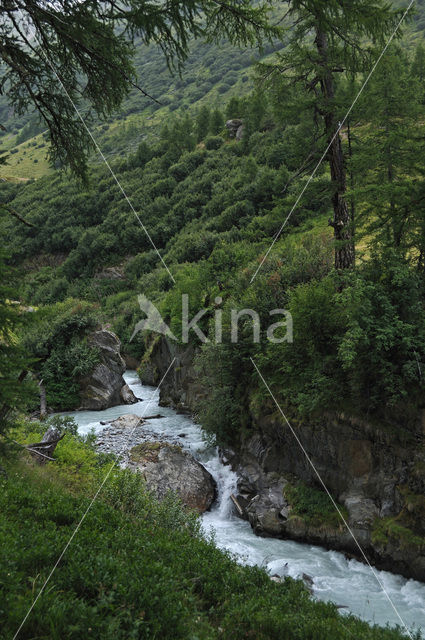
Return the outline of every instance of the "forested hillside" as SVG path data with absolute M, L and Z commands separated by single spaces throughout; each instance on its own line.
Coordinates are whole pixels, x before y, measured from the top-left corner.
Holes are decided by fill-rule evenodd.
M 340 276 L 332 272 L 333 232 L 328 223 L 331 193 L 328 171 L 322 163 L 253 285 L 248 286 L 262 256 L 308 178 L 308 172 L 298 172 L 303 163 L 312 168 L 321 152 L 309 103 L 298 102 L 300 95 L 273 84 L 268 95 L 262 89 L 239 99 L 234 96 L 223 110 L 203 108 L 195 115 L 177 115 L 163 125 L 158 143 L 141 142 L 135 152 L 112 166 L 176 280 L 174 285 L 145 234 L 105 167 L 93 168 L 90 185 L 83 189 L 77 181 L 60 173 L 23 186 L 9 183 L 2 190 L 7 202 L 33 226 L 26 226 L 9 215 L 3 222 L 12 263 L 21 269 L 20 297 L 28 304 L 46 305 L 72 298 L 93 301 L 117 331 L 128 353 L 141 358 L 144 349 L 141 337 L 128 344 L 139 314 L 136 294 L 142 292 L 158 303 L 173 327 L 179 325 L 178 304 L 179 294 L 190 288 L 193 306 L 208 306 L 221 291 L 226 305 L 255 308 L 266 313 L 271 295 L 276 307 L 289 308 L 295 317 L 296 344 L 284 347 L 285 357 L 276 349 L 262 354 L 271 376 L 281 377 L 281 366 L 296 373 L 288 378 L 292 388 L 281 393 L 300 409 L 309 411 L 338 402 L 342 408 L 346 402 L 383 417 L 387 410 L 406 413 L 406 398 L 413 415 L 421 396 L 422 383 L 417 366 L 423 360 L 422 281 L 424 246 L 422 214 L 422 139 L 415 124 L 423 117 L 424 102 L 420 88 L 424 55 L 422 47 L 407 53 L 396 47 L 389 51 L 343 132 L 343 144 L 349 154 L 350 198 L 356 214 L 357 273 Z M 242 118 L 246 126 L 242 141 L 231 138 L 223 123 L 229 118 Z M 239 378 L 229 392 L 237 394 L 248 382 Z M 341 114 L 345 107 L 347 87 L 340 85 Z M 393 153 L 393 178 L 388 174 L 387 152 Z M 339 276 L 346 283 L 342 292 L 333 281 Z M 387 346 L 384 352 L 374 338 L 378 333 Z M 232 352 L 231 358 L 240 358 L 241 345 Z M 223 397 L 219 379 L 212 386 Z M 391 112 L 385 96 L 392 91 Z M 371 396 L 369 377 L 375 379 Z M 311 331 L 319 323 L 322 331 Z

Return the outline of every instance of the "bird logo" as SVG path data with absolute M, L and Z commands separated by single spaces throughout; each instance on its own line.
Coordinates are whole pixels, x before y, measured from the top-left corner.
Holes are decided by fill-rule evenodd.
M 141 331 L 152 331 L 166 336 L 175 340 L 177 339 L 163 319 L 160 313 L 153 303 L 142 294 L 138 295 L 138 300 L 140 308 L 146 315 L 146 319 L 140 321 L 136 324 L 132 335 L 129 341 L 132 341 L 136 334 Z

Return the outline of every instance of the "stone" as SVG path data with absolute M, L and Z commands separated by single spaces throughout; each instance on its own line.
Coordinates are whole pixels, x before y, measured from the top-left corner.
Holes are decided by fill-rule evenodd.
M 357 528 L 369 530 L 373 524 L 375 520 L 379 515 L 379 511 L 373 500 L 364 497 L 363 495 L 354 493 L 349 493 L 342 496 L 344 505 L 348 511 L 349 515 L 349 524 Z
M 138 402 L 138 400 L 131 389 L 130 388 L 126 383 L 121 389 L 120 392 L 120 396 L 124 404 L 133 404 Z
M 125 364 L 120 354 L 120 342 L 117 336 L 113 332 L 103 329 L 95 332 L 89 336 L 88 341 L 92 346 L 96 347 L 99 353 L 99 362 L 91 373 L 80 380 L 80 387 L 81 409 L 98 410 L 102 410 L 122 403 L 120 392 L 125 383 L 122 375 L 125 370 Z
M 164 442 L 145 442 L 132 448 L 130 452 L 130 461 L 144 476 L 147 488 L 155 494 L 158 499 L 163 500 L 169 492 L 175 493 L 187 507 L 201 513 L 209 509 L 215 498 L 216 489 L 213 477 L 194 457 L 179 446 Z
M 243 125 L 243 121 L 240 119 L 231 119 L 227 121 L 226 121 L 225 125 L 229 132 L 229 136 L 232 138 L 236 138 L 238 132 Z
M 144 419 L 136 414 L 125 414 L 107 424 L 109 424 L 109 433 L 112 434 L 111 428 L 120 430 L 125 429 L 132 429 L 136 428 L 140 426 L 144 423 Z

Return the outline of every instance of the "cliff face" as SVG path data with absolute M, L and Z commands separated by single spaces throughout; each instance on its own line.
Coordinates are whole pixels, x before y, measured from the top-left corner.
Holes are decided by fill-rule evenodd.
M 202 396 L 205 392 L 197 380 L 197 376 L 193 364 L 196 349 L 190 344 L 182 346 L 170 341 L 166 338 L 159 337 L 154 339 L 138 370 L 142 383 L 157 386 L 161 381 L 160 392 L 160 405 L 165 406 L 170 406 L 181 412 L 190 413 L 194 411 L 196 399 Z M 163 377 L 174 358 L 174 364 L 164 379 Z
M 393 429 L 348 416 L 328 414 L 319 420 L 298 422 L 292 425 L 318 473 L 340 508 L 351 530 L 371 562 L 382 568 L 425 581 L 425 421 L 419 421 L 416 430 L 407 430 L 401 425 Z M 343 522 L 328 522 L 305 513 L 287 498 L 287 487 L 300 484 L 307 488 L 322 488 L 316 474 L 287 425 L 266 395 L 260 416 L 251 414 L 251 433 L 242 439 L 235 451 L 226 451 L 222 454 L 239 474 L 238 500 L 255 533 L 304 541 L 344 551 L 361 557 L 361 552 Z M 193 366 L 194 349 L 190 346 L 182 347 L 160 338 L 152 346 L 142 379 L 157 385 L 172 359 L 176 358 L 174 366 L 160 388 L 161 402 L 181 410 L 192 411 L 196 400 L 205 393 L 197 381 Z
M 425 530 L 423 451 L 420 446 L 421 434 L 411 434 L 402 430 L 392 433 L 343 416 L 329 416 L 320 423 L 306 423 L 293 426 L 315 468 L 339 506 L 352 532 L 370 560 L 379 567 L 421 580 L 425 580 Z M 286 487 L 300 482 L 308 487 L 322 488 L 314 470 L 307 460 L 287 425 L 267 412 L 267 405 L 264 416 L 253 421 L 255 433 L 241 442 L 237 452 L 228 452 L 226 456 L 239 473 L 239 500 L 249 521 L 258 534 L 302 540 L 361 555 L 360 549 L 345 525 L 315 521 L 297 513 L 296 506 L 287 499 Z

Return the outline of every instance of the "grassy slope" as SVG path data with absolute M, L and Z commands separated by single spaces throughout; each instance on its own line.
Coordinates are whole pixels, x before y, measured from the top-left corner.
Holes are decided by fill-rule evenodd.
M 53 173 L 53 169 L 51 168 L 47 159 L 47 146 L 42 134 L 40 134 L 20 144 L 9 148 L 9 156 L 5 165 L 1 165 L 0 170 L 0 178 L 12 181 L 24 181 L 30 179 L 37 179 L 43 176 Z
M 263 570 L 253 567 L 241 567 L 227 554 L 220 551 L 200 534 L 195 518 L 183 512 L 172 499 L 160 506 L 144 492 L 141 477 L 115 469 L 20 633 L 20 638 L 79 639 L 126 640 L 130 638 L 208 639 L 225 638 L 239 640 L 243 638 L 291 640 L 323 639 L 330 640 L 397 640 L 404 637 L 399 631 L 372 627 L 352 617 L 341 617 L 335 606 L 312 601 L 302 584 L 289 579 L 280 585 L 272 582 Z M 0 555 L 0 621 L 3 637 L 12 637 L 86 508 L 96 488 L 109 468 L 110 460 L 99 459 L 87 444 L 68 434 L 56 449 L 57 463 L 39 467 L 29 458 L 18 458 L 6 465 L 8 476 L 0 478 L 0 529 L 2 540 Z M 35 423 L 13 434 L 22 442 L 38 436 Z

